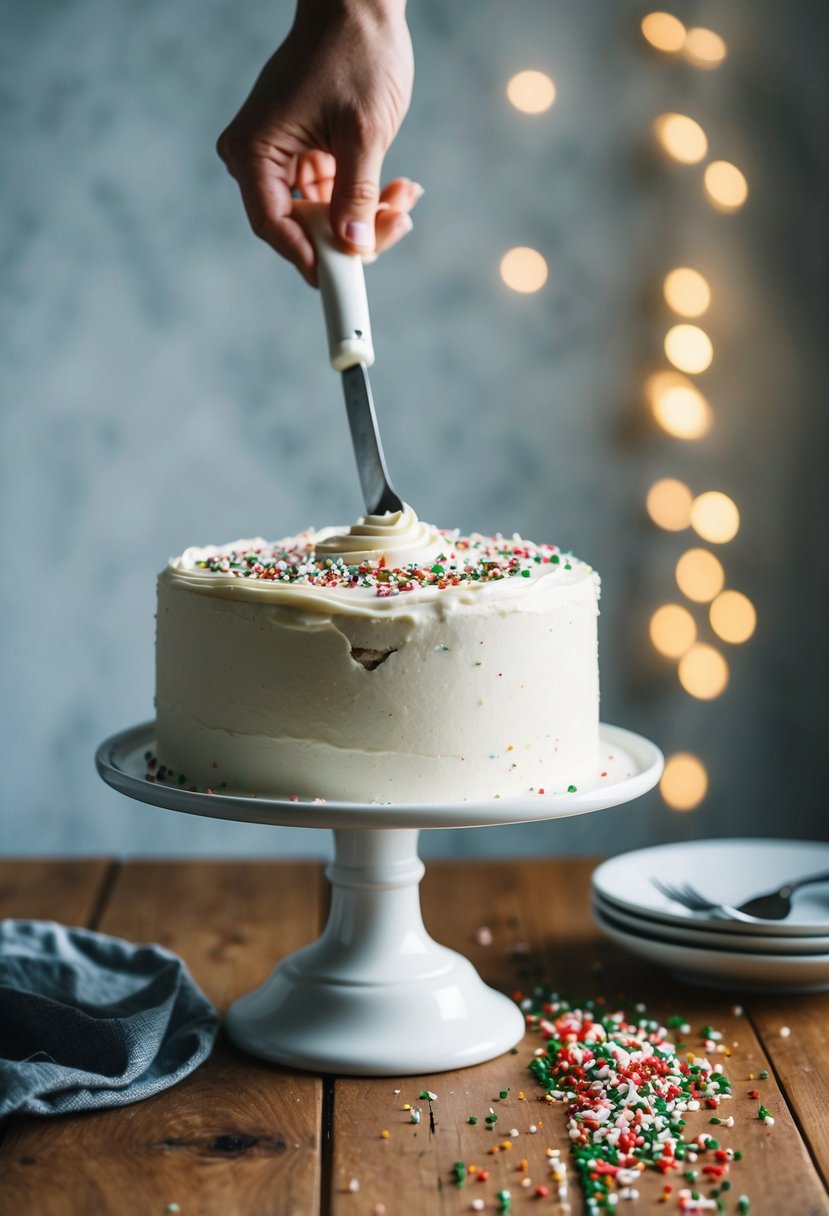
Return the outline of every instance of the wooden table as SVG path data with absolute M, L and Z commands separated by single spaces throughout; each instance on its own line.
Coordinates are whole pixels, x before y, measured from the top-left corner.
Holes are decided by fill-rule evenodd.
M 221 1039 L 210 1061 L 177 1087 L 146 1101 L 113 1111 L 50 1120 L 29 1118 L 12 1121 L 0 1145 L 0 1213 L 30 1216 L 159 1216 L 179 1212 L 184 1216 L 371 1216 L 433 1216 L 471 1211 L 473 1199 L 484 1198 L 487 1212 L 497 1212 L 496 1191 L 510 1189 L 513 1213 L 563 1212 L 557 1201 L 521 1187 L 520 1157 L 534 1183 L 548 1179 L 548 1147 L 569 1152 L 562 1105 L 545 1103 L 527 1067 L 540 1038 L 529 1033 L 517 1053 L 453 1074 L 373 1079 L 319 1077 L 249 1059 Z M 593 861 L 543 860 L 524 862 L 430 863 L 423 885 L 425 921 L 435 938 L 469 956 L 486 979 L 507 991 L 539 981 L 575 998 L 604 995 L 608 1001 L 646 1002 L 653 1017 L 685 1014 L 696 1029 L 708 1023 L 722 1030 L 732 1055 L 720 1056 L 733 1083 L 734 1129 L 717 1128 L 720 1141 L 745 1153 L 731 1168 L 725 1211 L 736 1212 L 739 1194 L 750 1195 L 752 1216 L 803 1216 L 829 1213 L 829 996 L 757 997 L 692 989 L 618 951 L 592 926 L 586 894 Z M 318 935 L 326 912 L 327 887 L 320 864 L 283 862 L 93 862 L 0 862 L 0 915 L 54 919 L 141 941 L 158 941 L 180 954 L 219 1010 L 265 977 L 275 960 Z M 663 1179 L 650 1171 L 639 1185 L 640 1201 L 619 1204 L 619 1212 L 677 1212 L 678 1174 L 670 1202 L 659 1203 Z M 505 1088 L 510 1096 L 497 1104 L 500 1129 L 521 1131 L 511 1150 L 487 1154 L 500 1137 L 466 1120 L 472 1112 L 482 1117 Z M 435 1130 L 412 1124 L 403 1104 L 416 1103 L 423 1088 L 437 1093 Z M 455 1186 L 455 1161 L 487 1166 L 491 1179 Z M 771 1128 L 756 1120 L 757 1102 L 747 1095 L 755 1085 L 776 1122 Z M 516 975 L 515 945 L 529 946 L 532 977 Z M 585 1210 L 572 1169 L 568 1171 L 573 1216 Z M 709 1129 L 703 1112 L 689 1118 L 686 1134 Z M 477 939 L 482 925 L 493 932 L 491 945 Z M 749 1081 L 764 1068 L 768 1080 Z

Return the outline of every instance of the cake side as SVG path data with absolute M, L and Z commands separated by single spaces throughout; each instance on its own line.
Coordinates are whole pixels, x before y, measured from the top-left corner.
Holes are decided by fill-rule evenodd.
M 158 759 L 194 784 L 279 796 L 298 795 L 359 802 L 462 800 L 513 796 L 533 790 L 553 793 L 596 777 L 598 745 L 597 577 L 585 563 L 521 539 L 465 537 L 429 529 L 425 552 L 420 524 L 419 551 L 407 562 L 387 544 L 371 550 L 364 535 L 330 529 L 271 545 L 259 540 L 214 549 L 188 550 L 160 575 L 157 642 Z M 370 517 L 359 525 L 376 533 Z

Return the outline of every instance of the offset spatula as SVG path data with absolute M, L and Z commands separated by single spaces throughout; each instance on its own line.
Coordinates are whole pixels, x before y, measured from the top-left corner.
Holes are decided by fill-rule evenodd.
M 328 204 L 296 200 L 292 211 L 309 235 L 317 255 L 319 283 L 325 319 L 331 364 L 342 376 L 347 413 L 360 481 L 368 515 L 403 510 L 402 501 L 391 486 L 383 453 L 367 370 L 375 361 L 362 259 L 358 256 L 348 254 L 337 248 L 329 221 Z

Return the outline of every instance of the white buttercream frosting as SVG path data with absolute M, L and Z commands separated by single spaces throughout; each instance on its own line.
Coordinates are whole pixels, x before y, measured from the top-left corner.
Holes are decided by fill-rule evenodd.
M 435 562 L 446 545 L 446 537 L 434 526 L 421 521 L 410 506 L 404 504 L 403 510 L 382 515 L 365 515 L 347 529 L 331 528 L 316 534 L 315 546 L 318 556 L 341 556 L 346 563 L 377 562 L 382 556 L 388 566 L 402 566 L 412 563 Z
M 257 536 L 221 544 L 187 548 L 181 556 L 171 559 L 165 576 L 205 594 L 243 599 L 267 597 L 270 602 L 317 613 L 340 612 L 362 615 L 409 613 L 440 602 L 442 612 L 464 604 L 510 600 L 517 596 L 531 610 L 529 601 L 540 591 L 554 584 L 560 596 L 590 577 L 598 595 L 598 577 L 588 564 L 550 544 L 537 545 L 518 536 L 461 535 L 420 521 L 410 506 L 400 512 L 361 517 L 354 525 L 309 530 L 273 543 Z
M 197 786 L 353 801 L 439 801 L 556 792 L 598 780 L 597 576 L 590 566 L 552 545 L 501 536 L 463 535 L 424 524 L 408 506 L 402 512 L 363 518 L 350 527 L 313 530 L 273 543 L 260 537 L 188 550 L 170 563 L 159 579 L 156 699 L 159 761 L 169 779 Z

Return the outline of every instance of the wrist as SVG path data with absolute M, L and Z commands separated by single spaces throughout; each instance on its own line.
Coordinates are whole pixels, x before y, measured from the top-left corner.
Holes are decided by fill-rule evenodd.
M 339 17 L 346 17 L 358 20 L 373 19 L 380 22 L 403 17 L 406 9 L 406 0 L 297 0 L 297 18 L 328 19 Z

